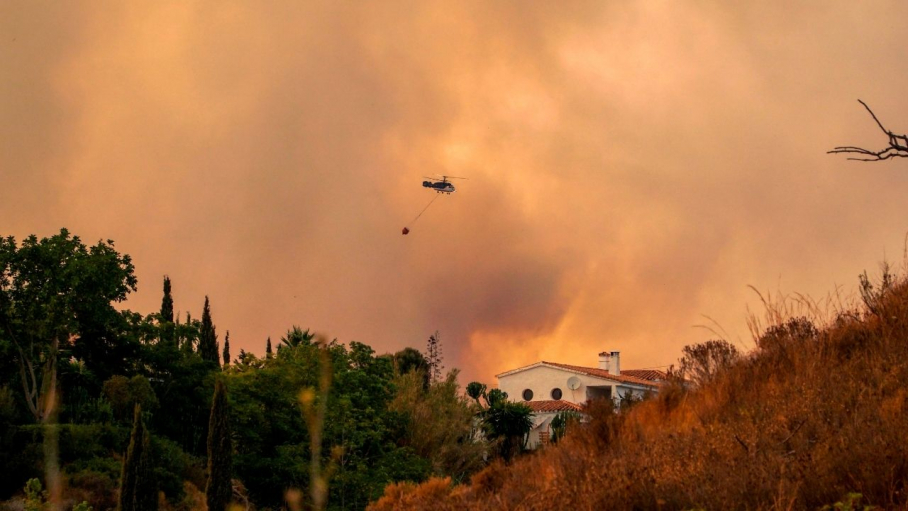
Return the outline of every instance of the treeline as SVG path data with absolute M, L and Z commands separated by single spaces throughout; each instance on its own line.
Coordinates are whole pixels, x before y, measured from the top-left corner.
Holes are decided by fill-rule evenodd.
M 28 237 L 19 244 L 11 237 L 0 240 L 0 453 L 0 501 L 17 498 L 29 482 L 28 503 L 42 498 L 63 509 L 84 501 L 95 509 L 114 509 L 124 494 L 146 495 L 150 486 L 156 499 L 134 497 L 145 504 L 134 508 L 196 509 L 208 502 L 238 502 L 246 508 L 269 509 L 326 504 L 328 509 L 361 509 L 381 495 L 387 483 L 403 481 L 421 482 L 434 475 L 461 482 L 501 454 L 513 450 L 514 425 L 489 426 L 503 414 L 528 423 L 529 409 L 502 401 L 480 405 L 480 391 L 472 399 L 462 395 L 455 370 L 444 376 L 415 348 L 380 355 L 364 343 L 331 341 L 294 326 L 272 346 L 271 338 L 264 340 L 264 357 L 241 351 L 231 358 L 229 331 L 221 344 L 207 296 L 199 319 L 174 315 L 173 283 L 165 276 L 160 310 L 147 315 L 114 307 L 138 286 L 130 256 L 119 254 L 110 240 L 88 246 L 65 230 L 49 238 Z M 134 449 L 143 456 L 134 478 L 128 463 Z M 212 409 L 216 384 L 221 396 Z

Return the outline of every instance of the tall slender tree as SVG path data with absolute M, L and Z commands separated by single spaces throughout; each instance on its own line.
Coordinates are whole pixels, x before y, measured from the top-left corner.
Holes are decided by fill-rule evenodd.
M 439 332 L 435 330 L 435 333 L 428 338 L 426 350 L 426 359 L 428 362 L 428 375 L 431 382 L 437 382 L 442 380 L 442 371 L 444 367 L 443 362 L 443 356 L 441 342 Z
M 232 446 L 229 419 L 229 405 L 227 397 L 227 390 L 223 380 L 219 378 L 216 382 L 209 423 L 208 442 L 208 471 L 209 477 L 206 487 L 206 498 L 209 511 L 224 511 L 230 503 L 232 494 Z
M 174 317 L 173 300 L 171 292 L 171 283 L 169 276 L 165 275 L 163 283 L 163 295 L 160 316 L 161 314 L 162 342 L 172 343 L 175 339 L 175 332 Z
M 215 325 L 213 323 L 211 315 L 209 299 L 206 294 L 202 316 L 199 343 L 199 353 L 203 359 L 213 362 L 214 364 L 219 365 L 219 360 L 218 345 Z
M 136 404 L 134 411 L 134 422 L 129 445 L 123 461 L 120 484 L 120 492 L 117 511 L 144 511 L 157 509 L 157 491 L 150 459 L 151 454 L 150 435 L 145 426 L 141 411 L 141 405 Z
M 229 329 L 225 336 L 225 342 L 223 352 L 223 365 L 225 366 L 229 365 L 230 361 L 229 335 Z
M 161 317 L 162 321 L 173 323 L 174 321 L 174 317 L 173 300 L 171 292 L 171 281 L 167 275 L 165 275 L 163 283 L 163 295 L 161 309 Z
M 271 340 L 269 335 L 266 341 L 266 358 L 271 358 L 273 357 L 273 353 Z

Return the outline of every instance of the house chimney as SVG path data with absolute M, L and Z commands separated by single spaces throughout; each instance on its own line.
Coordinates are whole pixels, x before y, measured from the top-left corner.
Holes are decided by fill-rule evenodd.
M 617 350 L 610 353 L 612 359 L 611 364 L 610 373 L 620 377 L 620 354 Z
M 610 369 L 610 357 L 611 355 L 607 352 L 600 352 L 599 355 L 599 363 L 598 368 L 604 370 L 608 372 Z

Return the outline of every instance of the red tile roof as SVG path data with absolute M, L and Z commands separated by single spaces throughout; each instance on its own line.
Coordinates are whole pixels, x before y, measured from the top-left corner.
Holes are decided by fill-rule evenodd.
M 637 370 L 621 370 L 622 375 L 632 376 L 633 377 L 651 381 L 663 381 L 667 379 L 667 374 L 663 371 L 652 369 L 641 369 Z
M 533 411 L 538 413 L 549 412 L 572 411 L 581 412 L 582 408 L 580 405 L 562 400 L 542 400 L 538 401 L 531 401 L 522 403 L 530 407 Z
M 614 375 L 603 369 L 586 367 L 543 361 L 542 363 L 548 365 L 586 374 L 592 376 L 621 382 L 653 387 L 660 386 L 657 382 L 629 375 L 622 374 L 618 375 Z

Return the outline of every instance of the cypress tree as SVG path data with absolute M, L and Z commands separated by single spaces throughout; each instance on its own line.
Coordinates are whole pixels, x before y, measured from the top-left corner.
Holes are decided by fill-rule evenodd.
M 266 358 L 272 358 L 273 356 L 272 346 L 270 336 L 267 338 L 266 345 Z
M 171 282 L 168 276 L 165 274 L 163 285 L 163 296 L 161 308 L 161 321 L 163 330 L 162 335 L 162 341 L 170 343 L 175 340 L 175 329 L 174 320 L 173 301 L 171 293 Z
M 222 379 L 218 379 L 216 382 L 209 424 L 208 441 L 208 462 L 207 466 L 209 476 L 205 492 L 209 511 L 224 511 L 230 503 L 232 494 L 232 444 L 230 435 L 229 414 L 229 407 L 226 387 Z
M 230 362 L 229 339 L 229 329 L 225 336 L 225 342 L 223 352 L 223 362 L 224 366 L 228 366 Z
M 145 426 L 141 411 L 141 406 L 137 404 L 134 410 L 134 421 L 129 444 L 123 463 L 120 484 L 120 492 L 117 511 L 145 511 L 157 509 L 157 491 L 150 459 L 151 454 L 150 435 Z
M 174 319 L 173 301 L 171 293 L 171 282 L 168 275 L 164 275 L 163 291 L 164 295 L 163 296 L 161 308 L 161 315 L 162 321 L 173 323 Z
M 218 345 L 215 327 L 212 321 L 208 296 L 206 296 L 202 315 L 199 345 L 199 353 L 203 360 L 208 360 L 219 366 L 220 359 L 218 351 Z

